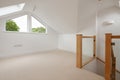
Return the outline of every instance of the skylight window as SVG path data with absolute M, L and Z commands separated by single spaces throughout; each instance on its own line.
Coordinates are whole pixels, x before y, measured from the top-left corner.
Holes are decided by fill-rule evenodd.
M 18 17 L 14 19 L 8 20 L 7 19 L 6 26 L 6 31 L 10 31 L 23 32 L 27 32 L 28 31 L 27 28 L 27 15 L 23 15 L 25 16 Z
M 27 32 L 27 15 L 25 15 L 14 19 L 12 19 L 19 27 L 19 29 L 20 27 L 19 32 Z
M 12 13 L 19 11 L 21 11 L 25 5 L 25 3 L 21 3 L 21 4 L 14 5 L 1 8 L 0 9 L 0 16 L 6 15 Z
M 41 33 L 46 33 L 46 27 L 45 29 L 44 25 L 41 24 L 38 20 L 33 17 L 32 18 L 32 32 Z
M 6 20 L 5 32 L 6 31 L 11 32 L 15 31 L 13 32 L 26 32 L 39 33 L 46 33 L 47 31 L 46 27 L 42 24 L 35 18 L 30 15 L 22 15 L 24 16 L 17 17 L 13 19 Z

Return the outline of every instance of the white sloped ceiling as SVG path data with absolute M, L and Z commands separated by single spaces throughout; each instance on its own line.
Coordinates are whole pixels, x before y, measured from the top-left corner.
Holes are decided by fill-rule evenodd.
M 32 11 L 33 13 L 38 14 L 36 15 L 40 17 L 38 18 L 40 18 L 51 27 L 59 33 L 76 33 L 77 27 L 78 10 L 78 0 L 33 0 L 32 2 L 32 0 L 28 2 L 28 4 L 25 9 L 28 10 Z M 35 9 L 32 8 L 35 6 Z
M 95 20 L 96 12 L 98 8 L 98 4 L 101 3 L 102 3 L 101 9 L 109 7 L 114 5 L 117 0 L 101 0 L 101 2 L 98 1 L 100 0 L 30 0 L 27 5 L 26 10 L 28 10 L 32 11 L 32 12 L 37 14 L 42 20 L 55 30 L 59 33 L 76 33 L 76 32 L 81 30 L 82 29 L 87 27 L 85 26 L 93 26 L 95 27 L 95 22 L 96 22 Z M 94 24 L 94 25 L 91 25 L 91 23 Z M 91 20 L 88 18 L 92 18 Z M 89 23 L 88 25 L 86 24 Z
M 76 33 L 78 29 L 80 29 L 86 26 L 82 26 L 82 24 L 85 24 L 85 21 L 96 13 L 97 6 L 98 4 L 98 0 L 0 0 L 0 7 L 7 6 L 7 5 L 16 4 L 24 2 L 26 3 L 24 10 L 27 11 L 29 11 L 35 14 L 37 14 L 35 15 L 41 19 L 41 20 L 52 28 L 59 33 Z M 105 8 L 111 6 L 112 6 L 119 0 L 102 0 L 102 8 L 100 9 Z

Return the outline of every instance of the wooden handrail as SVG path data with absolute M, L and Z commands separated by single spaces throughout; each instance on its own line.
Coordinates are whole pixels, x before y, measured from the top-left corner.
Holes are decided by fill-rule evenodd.
M 82 39 L 85 38 L 93 38 L 93 47 L 94 45 L 93 52 L 94 50 L 93 57 L 97 56 L 96 55 L 96 36 L 84 36 L 81 34 L 77 34 L 76 37 L 76 67 L 78 68 L 82 68 L 83 67 L 82 58 Z M 91 59 L 90 61 L 92 61 Z M 89 63 L 88 61 L 87 63 Z
M 110 37 L 113 39 L 120 39 L 120 35 L 115 35 Z
M 82 36 L 82 38 L 94 38 L 94 36 Z
M 116 45 L 113 43 L 112 44 L 112 39 L 120 39 L 120 35 L 113 35 L 110 33 L 109 33 L 104 36 L 106 36 L 105 49 L 105 56 L 106 54 L 105 61 L 106 59 L 105 64 L 105 80 L 115 80 L 116 78 L 116 71 L 118 72 L 120 71 L 116 70 L 116 58 L 115 58 L 113 50 L 112 45 Z

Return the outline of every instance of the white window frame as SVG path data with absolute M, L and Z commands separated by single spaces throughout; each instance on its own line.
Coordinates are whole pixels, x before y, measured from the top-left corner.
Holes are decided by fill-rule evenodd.
M 20 3 L 22 4 L 18 4 L 5 7 L 0 8 L 0 13 L 1 11 L 0 16 L 1 16 L 10 14 L 16 12 L 23 10 L 23 9 L 25 5 L 25 3 Z
M 4 32 L 10 32 L 15 33 L 13 32 L 18 33 L 35 33 L 35 34 L 38 32 L 32 32 L 32 18 L 33 16 L 36 20 L 40 22 L 38 19 L 35 18 L 37 17 L 35 17 L 29 13 L 27 14 L 26 14 L 12 18 L 9 18 L 12 19 L 26 15 L 27 15 L 27 32 L 19 32 L 15 31 L 17 32 L 13 31 L 6 31 L 6 21 L 9 20 L 9 19 L 5 20 L 4 27 Z M 44 27 L 46 28 L 46 32 L 45 33 L 37 33 L 39 34 L 47 34 L 47 29 L 45 25 Z M 43 24 L 43 25 L 44 25 L 45 24 Z M 42 23 L 41 23 L 41 24 L 42 24 Z

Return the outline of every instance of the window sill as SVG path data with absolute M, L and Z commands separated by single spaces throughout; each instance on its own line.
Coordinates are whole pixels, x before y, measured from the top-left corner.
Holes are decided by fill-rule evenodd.
M 21 34 L 32 34 L 43 35 L 47 35 L 49 33 L 43 33 L 31 32 L 20 32 L 8 31 L 4 31 L 0 32 L 1 33 L 8 33 L 12 34 L 10 33 Z

